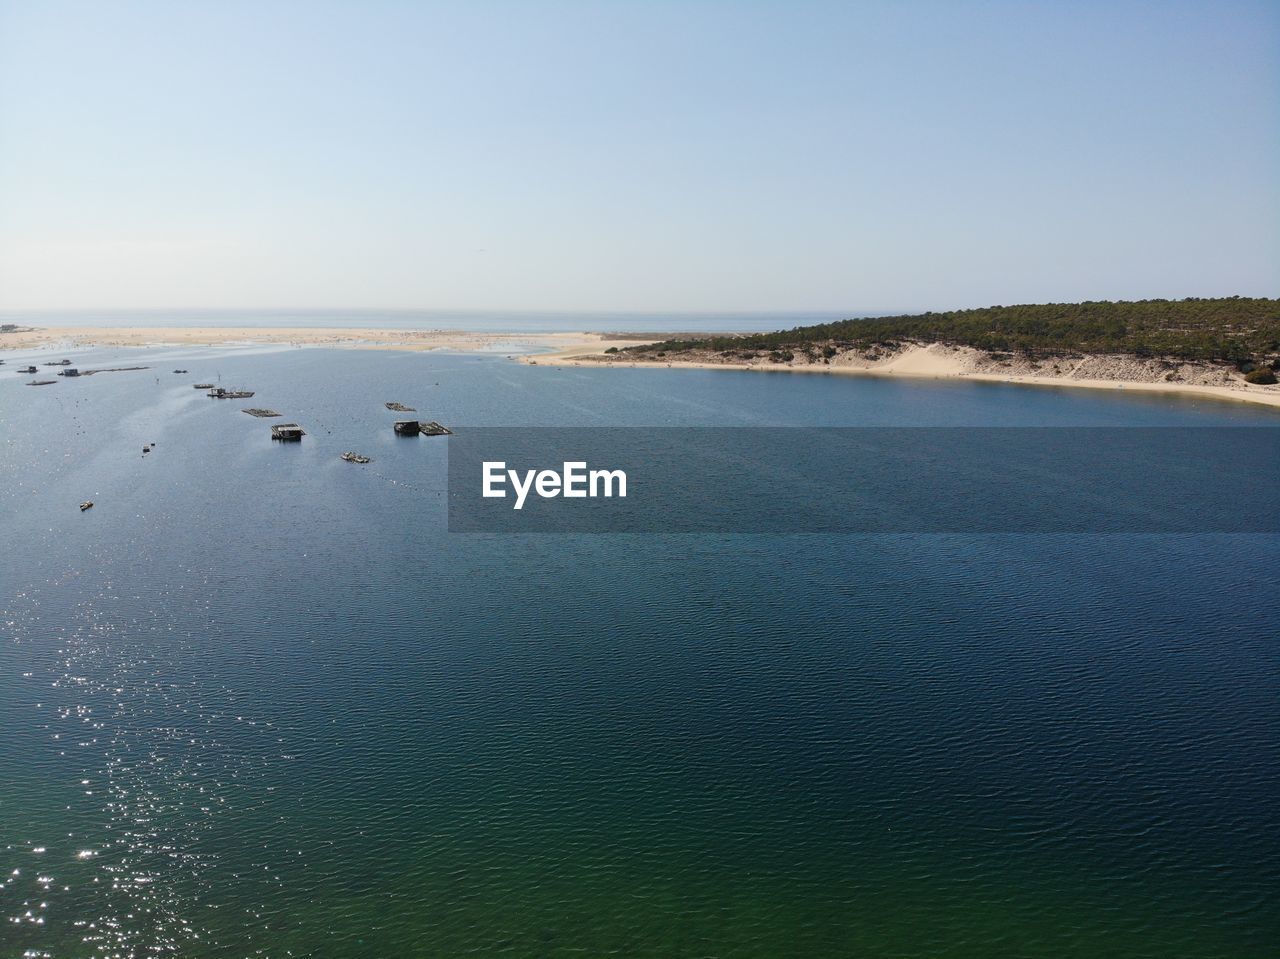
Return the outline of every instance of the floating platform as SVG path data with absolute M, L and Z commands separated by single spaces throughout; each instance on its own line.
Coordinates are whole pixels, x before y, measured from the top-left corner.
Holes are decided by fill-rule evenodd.
M 397 412 L 416 412 L 416 408 L 408 407 L 398 402 L 387 402 L 383 405 L 389 410 Z
M 306 432 L 296 423 L 286 423 L 271 426 L 271 435 L 273 440 L 290 441 L 300 441 Z
M 431 436 L 440 435 L 451 435 L 452 431 L 435 421 L 422 422 L 413 420 L 402 420 L 394 422 L 394 430 L 397 435 L 408 436 L 427 435 Z
M 262 408 L 244 408 L 242 411 L 252 416 L 264 418 L 278 417 L 282 414 L 273 410 Z
M 347 462 L 361 464 L 366 464 L 372 462 L 371 458 L 363 455 L 348 451 L 341 454 L 340 458 Z
M 219 387 L 215 387 L 207 393 L 208 398 L 227 399 L 237 399 L 250 398 L 255 395 L 253 391 L 233 390 L 229 390 Z

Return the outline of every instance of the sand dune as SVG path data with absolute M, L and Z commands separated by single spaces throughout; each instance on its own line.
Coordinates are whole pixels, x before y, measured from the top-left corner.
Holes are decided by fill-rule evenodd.
M 728 359 L 711 352 L 637 360 L 631 355 L 603 355 L 604 346 L 578 346 L 551 354 L 523 358 L 523 362 L 552 365 L 649 367 L 847 375 L 869 375 L 969 380 L 1029 385 L 1181 394 L 1280 407 L 1280 386 L 1249 385 L 1231 368 L 1206 364 L 1171 363 L 1128 356 L 1092 356 L 1040 361 L 1019 357 L 996 358 L 970 348 L 933 344 L 908 346 L 895 352 L 862 354 L 845 353 L 831 359 L 829 364 L 800 357 L 789 363 L 776 363 L 764 357 L 751 360 Z

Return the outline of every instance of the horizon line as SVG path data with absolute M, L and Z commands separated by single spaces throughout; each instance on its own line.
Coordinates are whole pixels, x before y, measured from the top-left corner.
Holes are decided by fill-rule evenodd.
M 23 314 L 59 314 L 91 312 L 140 314 L 147 313 L 316 313 L 367 312 L 390 313 L 442 313 L 560 315 L 656 315 L 668 316 L 699 315 L 713 316 L 742 315 L 763 316 L 805 314 L 847 315 L 851 318 L 902 315 L 1036 305 L 1099 303 L 1139 303 L 1144 302 L 1219 299 L 1280 299 L 1280 290 L 1273 295 L 1227 294 L 1211 295 L 1123 297 L 1115 299 L 1051 299 L 925 309 L 896 307 L 879 309 L 826 307 L 655 309 L 627 308 L 553 308 L 347 305 L 331 306 L 67 306 L 11 307 L 0 305 L 0 315 Z

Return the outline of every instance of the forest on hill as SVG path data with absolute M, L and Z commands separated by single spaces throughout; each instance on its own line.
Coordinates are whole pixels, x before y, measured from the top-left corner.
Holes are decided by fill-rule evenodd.
M 1242 363 L 1280 357 L 1280 299 L 1233 297 L 996 306 L 974 309 L 846 320 L 769 333 L 674 340 L 628 348 L 627 353 L 676 353 L 689 350 L 749 350 L 798 351 L 892 347 L 904 341 L 965 346 L 989 352 L 1015 352 L 1035 356 L 1057 356 L 1075 354 L 1124 354 L 1198 361 Z

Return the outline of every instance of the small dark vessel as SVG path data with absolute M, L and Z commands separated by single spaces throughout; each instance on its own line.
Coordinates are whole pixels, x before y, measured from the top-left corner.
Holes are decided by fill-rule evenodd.
M 177 369 L 173 370 L 174 375 L 175 374 L 184 374 L 188 372 L 187 370 L 183 369 Z
M 428 436 L 451 435 L 452 431 L 435 421 L 400 420 L 395 422 L 394 427 L 396 435 L 407 436 L 427 435 Z
M 38 372 L 36 367 L 34 365 L 30 365 L 24 368 L 19 368 L 16 372 L 23 374 L 34 374 Z
M 198 389 L 205 389 L 205 390 L 214 388 L 216 384 L 210 383 L 198 383 L 193 385 L 193 388 Z
M 39 386 L 56 384 L 57 380 L 33 380 L 25 385 L 32 386 Z
M 86 501 L 81 503 L 79 507 L 80 511 L 85 511 L 93 507 L 94 503 L 91 501 Z
M 272 439 L 275 440 L 298 442 L 305 435 L 305 431 L 296 423 L 275 424 L 271 428 Z

